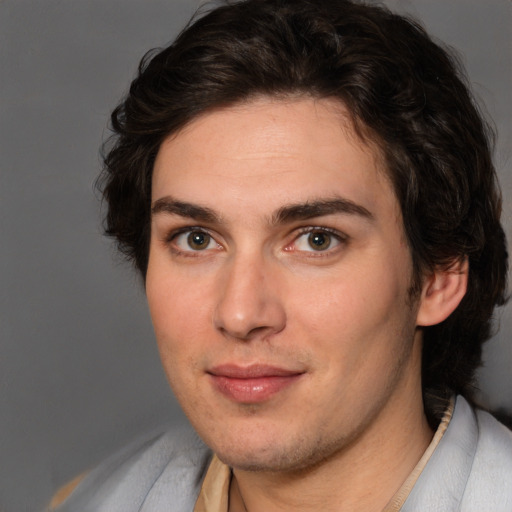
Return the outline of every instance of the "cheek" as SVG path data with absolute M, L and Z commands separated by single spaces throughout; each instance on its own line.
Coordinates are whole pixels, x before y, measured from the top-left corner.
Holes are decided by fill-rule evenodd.
M 201 334 L 205 327 L 205 319 L 211 317 L 203 283 L 198 283 L 169 273 L 159 272 L 157 266 L 149 264 L 146 285 L 146 293 L 150 312 L 158 344 L 163 357 L 177 356 L 193 347 L 195 341 L 202 338 Z
M 413 320 L 408 312 L 404 290 L 408 288 L 402 281 L 400 274 L 389 271 L 389 267 L 376 265 L 371 266 L 353 264 L 345 271 L 316 281 L 315 286 L 310 288 L 307 294 L 301 294 L 299 290 L 295 290 L 294 310 L 289 312 L 289 318 L 293 318 L 298 332 L 305 333 L 317 355 L 322 354 L 322 359 L 318 362 L 333 379 L 339 379 L 341 374 L 347 378 L 367 372 L 381 371 L 391 363 L 390 358 L 403 347 L 396 346 Z
M 205 302 L 198 300 L 196 288 L 184 284 L 179 280 L 157 273 L 153 273 L 148 270 L 146 285 L 146 292 L 151 316 L 161 361 L 171 387 L 179 403 L 186 404 L 192 400 L 197 385 L 196 378 L 196 370 L 199 366 L 200 360 L 197 353 L 201 345 L 201 340 L 208 339 L 202 331 L 204 323 L 198 320 Z M 194 307 L 189 306 L 194 303 Z
M 342 328 L 344 332 L 360 329 L 388 321 L 391 313 L 401 311 L 405 301 L 404 290 L 406 286 L 400 282 L 400 277 L 383 268 L 380 269 L 366 265 L 354 265 L 344 267 L 343 272 L 332 273 L 316 279 L 305 286 L 296 286 L 291 294 L 293 307 L 296 311 L 293 315 L 302 322 L 306 323 L 313 329 L 319 331 L 331 328 L 335 330 Z

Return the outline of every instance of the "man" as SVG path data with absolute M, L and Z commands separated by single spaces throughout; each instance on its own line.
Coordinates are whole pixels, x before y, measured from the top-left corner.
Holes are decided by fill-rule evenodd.
M 145 59 L 125 101 L 111 115 L 115 139 L 104 161 L 103 192 L 108 205 L 107 232 L 142 273 L 162 360 L 172 388 L 196 432 L 172 432 L 130 447 L 88 474 L 63 505 L 62 510 L 99 511 L 266 511 L 283 510 L 416 511 L 420 510 L 507 511 L 512 510 L 512 434 L 489 415 L 471 408 L 472 384 L 494 308 L 505 301 L 507 254 L 500 218 L 500 197 L 491 160 L 488 132 L 452 59 L 419 26 L 382 8 L 341 0 L 249 0 L 217 8 L 191 24 L 168 49 Z

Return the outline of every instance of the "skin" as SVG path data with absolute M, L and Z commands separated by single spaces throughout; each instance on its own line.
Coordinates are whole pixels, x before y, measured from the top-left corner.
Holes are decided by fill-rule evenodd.
M 285 100 L 265 98 L 207 113 L 164 141 L 155 162 L 152 189 L 153 212 L 146 290 L 160 353 L 171 387 L 199 435 L 234 471 L 230 494 L 230 510 L 381 510 L 418 461 L 433 435 L 425 419 L 421 394 L 421 331 L 417 325 L 426 325 L 447 314 L 439 291 L 450 286 L 444 275 L 430 278 L 416 301 L 409 298 L 413 262 L 404 236 L 401 212 L 377 149 L 361 141 L 355 134 L 344 107 L 337 100 L 300 98 Z M 277 367 L 297 374 L 286 387 L 257 400 L 236 400 L 220 391 L 211 370 L 227 363 L 243 369 L 256 364 Z M 307 213 L 294 205 L 317 205 Z

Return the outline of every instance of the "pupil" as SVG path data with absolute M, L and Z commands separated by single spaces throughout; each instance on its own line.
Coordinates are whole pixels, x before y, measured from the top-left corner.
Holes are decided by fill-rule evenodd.
M 198 249 L 203 249 L 207 247 L 209 243 L 210 239 L 209 235 L 199 232 L 191 232 L 188 237 L 188 242 L 191 248 Z
M 309 237 L 309 243 L 312 248 L 316 250 L 324 250 L 328 248 L 330 244 L 330 237 L 323 233 L 312 233 Z

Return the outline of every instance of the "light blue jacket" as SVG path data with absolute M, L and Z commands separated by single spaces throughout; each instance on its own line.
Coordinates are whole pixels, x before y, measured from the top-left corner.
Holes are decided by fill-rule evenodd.
M 458 396 L 449 426 L 402 508 L 402 512 L 512 512 L 512 432 L 498 422 L 488 413 L 473 410 L 463 397 Z M 184 429 L 165 433 L 141 444 L 133 445 L 106 461 L 87 476 L 57 512 L 192 512 L 204 477 L 211 458 L 211 453 L 192 431 Z

